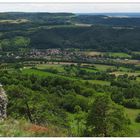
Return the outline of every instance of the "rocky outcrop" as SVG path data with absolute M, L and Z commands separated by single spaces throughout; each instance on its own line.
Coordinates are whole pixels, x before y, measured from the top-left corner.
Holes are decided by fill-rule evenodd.
M 7 115 L 6 114 L 7 102 L 8 102 L 6 94 L 3 88 L 2 87 L 1 83 L 0 85 L 0 120 L 1 120 L 5 119 Z

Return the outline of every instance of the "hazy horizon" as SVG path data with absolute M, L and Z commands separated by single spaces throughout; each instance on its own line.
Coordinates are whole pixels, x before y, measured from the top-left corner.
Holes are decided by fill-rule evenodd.
M 121 17 L 126 17 L 130 18 L 128 17 L 136 18 L 140 18 L 140 12 L 104 12 L 100 13 L 102 12 L 96 13 L 80 13 L 66 12 L 18 12 L 14 11 L 16 12 L 0 12 L 1 13 L 14 13 L 12 14 L 17 13 L 18 14 L 19 13 L 23 13 L 27 14 L 34 13 L 47 13 L 45 14 L 49 13 L 47 14 L 59 13 L 57 14 L 62 13 L 69 13 L 77 15 L 101 15 L 106 16 Z

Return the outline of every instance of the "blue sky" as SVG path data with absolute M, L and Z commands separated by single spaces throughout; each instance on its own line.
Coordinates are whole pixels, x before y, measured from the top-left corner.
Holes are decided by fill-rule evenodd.
M 75 3 L 65 4 L 67 3 L 63 4 L 45 3 L 32 3 L 28 4 L 24 3 L 21 4 L 17 3 L 10 3 L 6 4 L 4 3 L 0 3 L 0 12 L 65 12 L 82 13 L 94 13 L 111 12 L 140 12 L 140 2 L 139 4 L 137 3 L 131 4 L 133 3 L 119 4 L 105 4 L 97 3 L 99 4 L 93 3 L 79 3 L 73 4 Z

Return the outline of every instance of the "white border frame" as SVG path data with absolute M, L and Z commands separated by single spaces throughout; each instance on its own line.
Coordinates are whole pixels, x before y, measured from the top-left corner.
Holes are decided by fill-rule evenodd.
M 113 3 L 111 4 L 115 3 L 113 4 L 121 3 L 119 4 L 124 3 L 126 3 L 124 4 L 129 3 L 136 3 L 134 4 L 139 3 L 140 3 L 140 0 L 0 0 L 0 3 L 68 3 L 66 4 L 73 3 Z

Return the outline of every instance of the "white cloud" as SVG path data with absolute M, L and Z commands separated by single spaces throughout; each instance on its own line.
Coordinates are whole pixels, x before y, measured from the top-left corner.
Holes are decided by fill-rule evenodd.
M 54 4 L 50 3 L 34 3 L 30 4 L 22 3 L 21 4 L 17 3 L 11 3 L 7 4 L 3 3 L 4 4 L 0 4 L 0 12 L 65 12 L 82 13 L 88 13 L 111 12 L 140 12 L 140 4 L 98 4 L 93 3 L 81 4 L 83 3 L 68 4 L 64 3 L 64 4 L 59 3 Z

